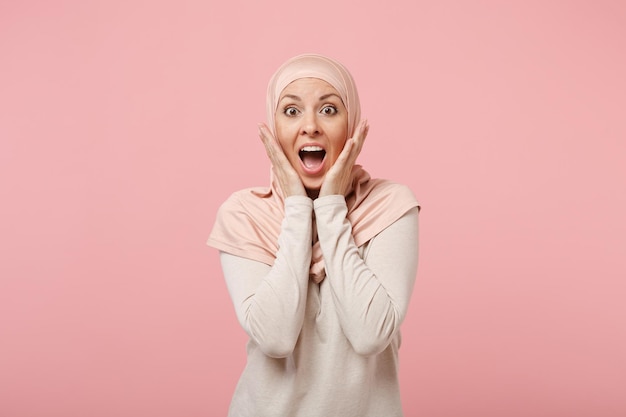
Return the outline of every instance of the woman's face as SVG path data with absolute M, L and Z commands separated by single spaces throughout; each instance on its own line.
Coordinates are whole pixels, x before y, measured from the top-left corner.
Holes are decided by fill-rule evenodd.
M 304 187 L 308 190 L 319 190 L 323 182 L 325 175 L 335 162 L 342 150 L 347 139 L 348 116 L 347 111 L 337 90 L 325 81 L 315 78 L 300 78 L 287 85 L 280 95 L 275 115 L 275 126 L 277 138 L 287 158 L 302 180 Z

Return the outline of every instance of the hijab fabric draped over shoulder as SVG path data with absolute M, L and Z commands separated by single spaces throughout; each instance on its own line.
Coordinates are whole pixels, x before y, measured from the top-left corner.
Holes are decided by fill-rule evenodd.
M 246 189 L 234 193 L 221 206 L 207 244 L 230 254 L 272 265 L 278 250 L 278 239 L 284 214 L 284 197 L 277 181 L 270 174 L 270 186 Z M 419 206 L 411 191 L 405 186 L 381 179 L 373 179 L 360 165 L 354 165 L 351 184 L 345 196 L 348 212 L 347 217 L 352 226 L 352 232 L 356 246 L 363 245 L 411 209 Z M 352 136 L 360 117 L 360 104 L 355 83 L 351 75 L 342 64 L 327 57 L 313 54 L 305 54 L 293 58 L 284 63 L 271 78 L 268 86 L 266 108 L 269 128 L 275 133 L 275 113 L 281 92 L 290 83 L 301 78 L 317 78 L 327 82 L 339 92 L 348 113 L 348 135 Z M 318 243 L 314 243 L 309 277 L 318 283 L 325 278 L 323 257 Z

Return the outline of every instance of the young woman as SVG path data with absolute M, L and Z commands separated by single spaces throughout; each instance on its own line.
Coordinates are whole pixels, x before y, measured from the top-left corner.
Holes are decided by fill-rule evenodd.
M 386 180 L 372 179 L 356 162 L 369 129 L 368 123 L 360 120 L 359 98 L 353 79 L 343 65 L 326 57 L 309 54 L 290 59 L 278 69 L 270 81 L 267 96 L 267 124 L 259 125 L 260 136 L 272 166 L 270 188 L 252 188 L 236 192 L 221 206 L 208 245 L 219 249 L 223 271 L 239 322 L 249 336 L 247 364 L 236 388 L 229 411 L 230 417 L 402 417 L 398 379 L 398 351 L 400 344 L 400 327 L 408 307 L 417 269 L 419 205 L 407 187 Z

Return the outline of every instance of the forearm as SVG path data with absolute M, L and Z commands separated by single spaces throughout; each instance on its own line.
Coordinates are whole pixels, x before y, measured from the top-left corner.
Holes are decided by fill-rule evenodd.
M 374 354 L 383 350 L 398 330 L 405 316 L 417 269 L 417 208 L 410 210 L 400 219 L 383 231 L 371 241 L 366 261 L 361 257 L 352 237 L 352 226 L 346 217 L 347 211 L 345 202 L 341 196 L 330 196 L 324 199 L 315 200 L 315 208 L 319 240 L 323 253 L 328 280 L 343 331 L 356 351 L 363 354 Z
M 239 322 L 247 333 L 267 355 L 275 357 L 284 357 L 293 350 L 303 323 L 311 255 L 312 223 L 312 201 L 305 197 L 291 197 L 285 201 L 285 215 L 278 240 L 279 248 L 273 266 L 223 253 L 221 259 L 225 277 L 235 308 Z

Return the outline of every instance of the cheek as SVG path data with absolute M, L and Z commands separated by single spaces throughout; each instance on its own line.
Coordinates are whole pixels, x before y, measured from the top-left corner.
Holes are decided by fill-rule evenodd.
M 334 164 L 343 150 L 345 143 L 347 139 L 344 137 L 333 142 L 333 146 L 331 155 L 331 160 L 332 164 L 330 165 L 334 165 Z
M 276 120 L 275 126 L 276 138 L 282 146 L 288 145 L 289 142 L 292 141 L 293 135 L 291 131 L 289 124 Z
M 294 140 L 292 135 L 290 135 L 288 131 L 282 130 L 277 126 L 276 129 L 276 138 L 284 154 L 291 164 L 295 166 L 298 160 L 299 160 L 299 156 L 294 151 Z
M 292 159 L 292 153 L 294 152 L 291 152 L 292 148 L 291 143 L 287 140 L 282 139 L 280 135 L 279 136 L 277 131 L 277 138 L 280 145 L 283 151 L 283 152 L 288 159 Z
M 287 139 L 288 137 L 283 127 L 277 124 L 275 130 L 275 136 L 280 145 L 284 148 L 287 144 Z
M 335 131 L 332 139 L 334 151 L 339 155 L 343 149 L 348 138 L 347 133 L 347 129 L 343 128 L 339 129 L 336 129 Z

